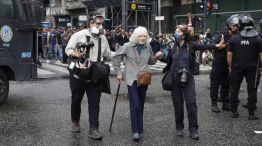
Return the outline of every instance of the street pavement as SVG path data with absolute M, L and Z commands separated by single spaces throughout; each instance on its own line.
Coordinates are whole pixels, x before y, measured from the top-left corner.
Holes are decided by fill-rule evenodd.
M 127 96 L 127 88 L 124 82 L 121 84 L 119 101 L 118 99 L 112 132 L 108 132 L 117 86 L 116 80 L 110 76 L 112 95 L 102 94 L 100 106 L 100 130 L 103 136 L 103 141 L 94 141 L 88 138 L 88 132 L 89 128 L 88 119 L 88 104 L 85 96 L 82 103 L 81 126 L 81 132 L 78 134 L 71 133 L 70 110 L 70 92 L 68 79 L 58 79 L 54 78 L 46 79 L 40 79 L 32 81 L 18 82 L 10 82 L 10 92 L 9 97 L 6 103 L 0 106 L 0 146 L 130 146 L 134 145 L 153 146 L 191 146 L 195 145 L 200 146 L 221 146 L 219 145 L 234 146 L 262 146 L 262 135 L 254 133 L 254 130 L 262 130 L 262 120 L 252 121 L 248 121 L 248 113 L 246 109 L 242 108 L 241 104 L 245 103 L 247 95 L 245 82 L 243 85 L 244 92 L 240 92 L 239 118 L 235 119 L 230 118 L 230 112 L 223 111 L 217 114 L 210 111 L 209 82 L 209 76 L 206 74 L 195 76 L 198 111 L 199 132 L 200 140 L 198 141 L 189 138 L 187 113 L 185 107 L 185 117 L 184 121 L 185 125 L 185 136 L 181 138 L 175 136 L 175 117 L 170 92 L 163 91 L 160 83 L 162 78 L 162 74 L 153 74 L 152 84 L 148 89 L 145 105 L 144 116 L 144 135 L 142 140 L 138 143 L 132 142 L 131 135 L 129 107 Z M 257 115 L 262 119 L 262 108 L 261 91 L 258 95 L 258 104 Z

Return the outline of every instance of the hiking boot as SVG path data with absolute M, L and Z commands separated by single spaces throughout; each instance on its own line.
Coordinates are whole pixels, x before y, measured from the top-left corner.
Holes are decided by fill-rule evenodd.
M 75 133 L 79 133 L 80 131 L 80 126 L 79 122 L 73 122 L 72 128 L 72 132 Z
M 140 136 L 139 133 L 134 133 L 132 137 L 133 139 L 133 141 L 138 142 L 140 140 Z
M 230 111 L 231 110 L 229 104 L 225 102 L 224 104 L 223 102 L 222 109 L 222 110 L 226 111 Z
M 97 130 L 99 129 L 91 129 L 90 128 L 88 137 L 93 139 L 96 140 L 101 140 L 102 138 L 102 137 L 99 131 Z

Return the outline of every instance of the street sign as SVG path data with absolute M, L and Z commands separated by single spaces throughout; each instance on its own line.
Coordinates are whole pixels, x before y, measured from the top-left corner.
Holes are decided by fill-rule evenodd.
M 52 25 L 51 22 L 41 22 L 41 27 L 46 29 L 51 28 Z
M 138 10 L 142 11 L 141 10 L 151 11 L 152 9 L 152 4 L 148 4 L 138 3 L 129 3 L 129 8 L 128 6 L 129 10 L 134 10 L 134 11 Z
M 164 20 L 164 16 L 156 16 L 155 19 L 156 21 L 160 21 Z
M 218 4 L 213 4 L 214 9 L 218 10 L 216 9 L 218 9 Z
M 85 15 L 79 15 L 79 21 L 87 21 L 87 16 Z
M 71 23 L 67 23 L 67 27 L 71 27 L 73 25 Z

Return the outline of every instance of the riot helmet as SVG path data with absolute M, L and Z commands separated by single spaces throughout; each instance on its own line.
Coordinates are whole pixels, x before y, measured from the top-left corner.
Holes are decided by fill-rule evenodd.
M 239 21 L 241 32 L 240 31 L 241 36 L 248 37 L 253 37 L 258 35 L 258 34 L 254 28 L 254 21 L 250 15 L 246 14 L 242 14 L 239 19 Z
M 240 21 L 239 22 L 241 29 L 247 29 L 245 30 L 249 29 L 252 29 L 254 25 L 254 19 L 253 21 L 252 17 L 246 16 L 242 16 L 241 18 L 240 16 Z
M 239 19 L 238 14 L 234 14 L 236 15 L 231 15 L 226 21 L 226 26 L 229 30 L 230 28 L 230 26 L 237 25 L 239 25 Z

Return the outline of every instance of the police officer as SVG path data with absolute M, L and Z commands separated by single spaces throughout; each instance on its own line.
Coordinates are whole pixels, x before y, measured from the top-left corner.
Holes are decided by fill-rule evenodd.
M 87 95 L 88 100 L 89 122 L 90 129 L 89 132 L 89 137 L 98 140 L 103 138 L 98 130 L 99 126 L 99 107 L 101 95 L 101 92 L 103 92 L 103 85 L 105 84 L 99 83 L 95 84 L 89 80 L 85 80 L 81 78 L 80 74 L 72 72 L 70 75 L 70 87 L 72 96 L 71 109 L 71 119 L 73 123 L 72 132 L 80 132 L 80 124 L 81 102 L 85 92 Z M 77 58 L 77 62 L 71 65 L 76 64 L 75 68 L 81 69 L 85 69 L 89 67 L 92 62 L 98 62 L 98 50 L 100 45 L 102 55 L 103 53 L 103 57 L 101 57 L 101 61 L 103 61 L 105 57 L 110 57 L 110 49 L 107 40 L 105 36 L 99 33 L 98 25 L 94 19 L 90 18 L 88 24 L 88 28 L 80 31 L 72 35 L 66 47 L 65 51 L 68 56 L 72 58 Z M 95 46 L 85 49 L 82 53 L 78 51 L 76 47 L 79 42 L 92 42 L 93 41 Z M 101 42 L 99 41 L 101 37 Z
M 223 49 L 219 50 L 215 50 L 213 51 L 214 55 L 214 58 L 212 64 L 212 68 L 210 76 L 210 95 L 212 104 L 211 109 L 212 111 L 217 113 L 220 112 L 220 111 L 217 105 L 218 99 L 218 95 L 219 85 L 220 87 L 220 96 L 222 100 L 223 104 L 222 106 L 222 110 L 228 111 L 230 110 L 228 100 L 230 86 L 229 81 L 229 76 L 227 60 L 227 52 L 226 47 Z M 227 31 L 222 33 L 224 36 L 225 43 L 227 44 L 231 37 L 232 36 L 238 32 L 239 22 L 239 20 L 238 15 L 232 15 L 227 19 L 226 23 Z M 214 36 L 213 43 L 219 43 L 221 38 L 221 34 Z
M 239 114 L 237 109 L 239 101 L 238 96 L 240 86 L 243 79 L 245 77 L 247 83 L 248 97 L 248 109 L 249 115 L 248 120 L 255 120 L 259 119 L 255 114 L 257 99 L 257 89 L 256 80 L 258 69 L 257 70 L 258 61 L 262 62 L 262 39 L 258 35 L 258 34 L 253 27 L 254 23 L 252 17 L 246 15 L 242 15 L 239 19 L 240 19 L 240 32 L 231 38 L 228 45 L 228 49 L 227 58 L 230 73 L 231 87 L 230 102 L 232 114 L 231 115 L 232 118 L 238 118 Z
M 259 22 L 260 30 L 259 35 L 262 39 L 262 18 Z M 259 85 L 261 74 L 258 74 L 257 79 L 257 80 L 256 84 L 259 89 Z M 249 104 L 248 106 L 248 102 L 244 104 L 243 105 L 244 108 L 248 108 Z M 260 66 L 262 65 L 260 64 L 259 64 Z

